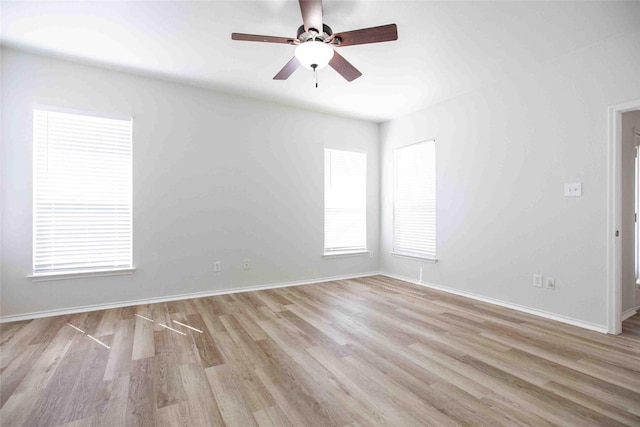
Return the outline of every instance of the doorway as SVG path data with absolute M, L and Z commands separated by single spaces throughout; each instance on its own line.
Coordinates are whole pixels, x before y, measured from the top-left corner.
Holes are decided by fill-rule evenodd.
M 635 171 L 634 182 L 635 212 L 634 216 L 635 224 L 635 243 L 634 248 L 635 274 L 633 306 L 636 312 L 640 311 L 640 224 L 639 220 L 640 212 L 640 110 L 638 110 L 632 118 L 634 123 L 632 136 L 635 149 Z M 624 311 L 624 301 L 623 305 L 622 322 L 627 318 Z
M 638 246 L 640 237 L 638 234 L 640 230 L 638 226 L 638 177 L 640 172 L 639 167 L 640 162 L 637 156 L 638 150 L 636 131 L 640 132 L 640 109 L 621 113 L 621 223 L 620 228 L 621 254 L 621 320 L 623 321 L 636 314 L 636 286 L 640 269 Z
M 640 161 L 636 160 L 636 130 L 640 128 L 640 99 L 632 102 L 609 107 L 609 153 L 608 158 L 609 168 L 608 187 L 607 234 L 607 329 L 610 334 L 621 334 L 623 320 L 633 315 L 637 306 L 636 295 L 638 293 L 636 284 L 640 273 L 640 231 L 636 222 L 640 198 L 636 196 L 640 191 Z

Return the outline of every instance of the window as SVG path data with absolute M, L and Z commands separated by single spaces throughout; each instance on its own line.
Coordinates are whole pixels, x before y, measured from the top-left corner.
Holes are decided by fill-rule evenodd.
M 132 121 L 66 113 L 39 109 L 34 111 L 34 251 L 33 262 L 34 276 L 41 275 L 127 269 L 132 267 Z
M 436 178 L 435 141 L 431 140 L 399 148 L 394 151 L 394 163 L 395 179 L 393 221 L 393 253 L 400 255 L 436 260 Z
M 326 254 L 345 252 L 351 252 L 366 251 L 366 154 L 332 149 L 325 149 L 325 239 L 324 250 Z

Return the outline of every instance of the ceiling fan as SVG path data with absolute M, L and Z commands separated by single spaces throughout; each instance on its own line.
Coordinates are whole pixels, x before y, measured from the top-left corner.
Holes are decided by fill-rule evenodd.
M 286 80 L 300 65 L 315 72 L 328 64 L 348 81 L 352 82 L 363 74 L 358 70 L 333 48 L 397 40 L 397 25 L 393 24 L 355 30 L 334 34 L 329 26 L 323 23 L 323 13 L 322 0 L 299 0 L 303 23 L 298 29 L 296 38 L 292 38 L 246 34 L 232 33 L 232 40 L 287 44 L 297 46 L 292 59 L 274 76 L 274 80 Z

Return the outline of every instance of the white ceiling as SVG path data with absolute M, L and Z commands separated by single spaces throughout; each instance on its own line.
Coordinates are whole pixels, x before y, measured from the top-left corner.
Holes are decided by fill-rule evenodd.
M 299 69 L 287 81 L 273 81 L 273 77 L 293 55 L 294 46 L 233 41 L 229 35 L 234 32 L 293 37 L 302 22 L 297 0 L 249 1 L 208 1 L 42 2 L 1 0 L 1 45 L 195 84 L 234 94 L 375 121 L 384 121 L 428 106 L 531 69 L 540 63 L 625 32 L 637 30 L 640 16 L 640 2 L 488 2 L 350 1 L 324 0 L 324 21 L 336 32 L 394 23 L 398 25 L 399 41 L 340 48 L 339 52 L 364 74 L 350 84 L 329 67 L 319 72 L 319 89 L 314 88 L 312 71 Z

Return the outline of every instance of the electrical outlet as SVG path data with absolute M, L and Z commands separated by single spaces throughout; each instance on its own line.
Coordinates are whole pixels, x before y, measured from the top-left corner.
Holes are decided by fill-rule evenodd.
M 216 261 L 215 263 L 214 261 L 214 272 L 220 272 L 221 270 L 221 263 L 220 261 Z
M 541 275 L 534 274 L 533 277 L 533 286 L 535 287 L 542 288 L 543 286 L 543 276 Z
M 555 280 L 556 279 L 548 277 L 544 279 L 545 287 L 545 288 L 550 290 L 554 290 L 556 289 L 556 285 Z
M 581 197 L 582 195 L 582 183 L 568 183 L 564 185 L 564 193 L 565 197 Z
M 245 270 L 249 270 L 250 268 L 250 260 L 243 260 L 243 269 Z

